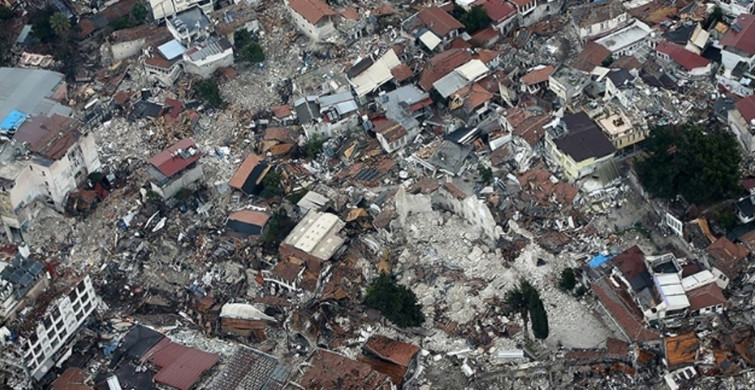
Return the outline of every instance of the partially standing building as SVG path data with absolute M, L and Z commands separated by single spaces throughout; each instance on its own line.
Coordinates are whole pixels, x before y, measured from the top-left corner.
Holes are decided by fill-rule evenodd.
M 318 41 L 326 39 L 336 32 L 333 19 L 337 14 L 328 4 L 321 0 L 286 0 L 286 4 L 293 22 L 298 29 L 313 40 Z
M 171 198 L 181 190 L 181 189 L 191 187 L 201 179 L 203 175 L 202 169 L 198 162 L 202 155 L 193 140 L 188 138 L 178 142 L 154 156 L 148 161 L 150 165 L 148 171 L 151 177 L 150 183 L 151 190 L 158 194 L 165 199 Z

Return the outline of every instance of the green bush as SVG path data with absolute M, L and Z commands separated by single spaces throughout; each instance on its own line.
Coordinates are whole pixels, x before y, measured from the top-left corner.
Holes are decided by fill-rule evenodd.
M 571 291 L 575 288 L 576 284 L 576 279 L 572 268 L 565 268 L 562 272 L 559 282 L 559 286 L 561 290 L 566 291 Z
M 424 321 L 424 316 L 422 312 L 416 296 L 411 290 L 404 286 L 397 284 L 394 278 L 386 273 L 381 273 L 369 286 L 366 294 L 365 301 L 366 305 L 381 312 L 381 314 L 400 327 L 411 327 L 420 326 Z

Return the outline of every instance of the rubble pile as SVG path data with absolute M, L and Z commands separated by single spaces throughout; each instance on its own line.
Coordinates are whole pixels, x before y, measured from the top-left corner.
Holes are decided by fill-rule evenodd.
M 751 80 L 755 18 L 738 12 L 740 5 L 719 5 L 725 17 L 695 3 L 666 6 L 657 2 L 478 1 L 437 4 L 374 0 L 345 1 L 299 0 L 212 5 L 194 0 L 166 6 L 159 1 L 123 0 L 106 4 L 53 3 L 75 27 L 22 2 L 10 9 L 8 67 L 0 67 L 0 235 L 0 388 L 134 388 L 229 389 L 252 388 L 468 389 L 591 388 L 750 388 L 755 360 L 752 259 L 755 248 L 755 181 L 742 180 L 742 198 L 711 205 L 652 199 L 634 170 L 657 126 L 704 125 L 706 132 L 731 131 L 749 154 L 755 103 Z M 415 311 L 410 326 L 370 301 L 383 281 L 392 283 L 391 307 Z M 48 18 L 55 33 L 43 39 L 29 31 Z M 751 157 L 742 159 L 741 177 L 755 176 Z M 488 14 L 486 21 L 474 21 L 479 5 Z

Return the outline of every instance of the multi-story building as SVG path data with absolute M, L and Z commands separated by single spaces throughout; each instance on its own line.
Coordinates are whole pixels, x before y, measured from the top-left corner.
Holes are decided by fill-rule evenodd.
M 193 140 L 188 138 L 180 141 L 159 153 L 150 159 L 148 171 L 151 177 L 151 190 L 157 193 L 165 199 L 172 197 L 182 189 L 190 187 L 201 179 L 203 175 L 201 166 L 197 163 L 202 155 Z
M 51 370 L 56 363 L 67 356 L 71 352 L 73 341 L 82 325 L 93 312 L 98 305 L 98 298 L 94 291 L 91 278 L 86 276 L 66 295 L 62 296 L 48 306 L 47 312 L 36 324 L 30 334 L 22 334 L 22 342 L 6 349 L 4 357 L 9 360 L 17 360 L 23 363 L 27 376 L 34 381 L 39 381 Z
M 211 0 L 150 0 L 150 6 L 152 10 L 153 18 L 156 20 L 163 19 L 175 15 L 175 14 L 195 6 L 201 8 L 206 14 L 212 12 L 214 7 L 214 2 Z
M 211 38 L 201 44 L 190 49 L 183 54 L 184 68 L 186 73 L 198 75 L 203 78 L 209 78 L 218 68 L 230 66 L 234 63 L 233 47 L 229 41 L 225 38 L 217 39 Z
M 293 22 L 298 29 L 313 40 L 318 41 L 325 39 L 337 31 L 333 23 L 333 18 L 337 13 L 322 0 L 287 0 L 286 3 Z
M 616 172 L 613 159 L 616 149 L 591 118 L 583 112 L 570 114 L 563 117 L 559 126 L 546 133 L 546 149 L 554 160 L 563 170 L 565 177 L 571 182 L 590 176 L 603 176 L 602 171 L 609 172 Z
M 68 193 L 86 181 L 88 175 L 101 167 L 94 138 L 79 121 L 69 116 L 73 111 L 59 102 L 67 98 L 62 74 L 42 70 L 1 68 L 0 77 L 6 84 L 0 91 L 0 115 L 3 119 L 0 129 L 10 140 L 0 145 L 0 216 L 7 238 L 15 237 L 14 233 L 23 229 L 29 221 L 37 204 L 37 198 L 48 202 L 61 211 Z

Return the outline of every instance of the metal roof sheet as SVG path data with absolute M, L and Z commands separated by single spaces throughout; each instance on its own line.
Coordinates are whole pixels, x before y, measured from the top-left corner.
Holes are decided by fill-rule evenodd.
M 174 39 L 164 44 L 159 46 L 157 49 L 166 59 L 170 61 L 182 55 L 187 50 L 179 41 Z
M 455 71 L 465 78 L 469 81 L 473 81 L 487 73 L 489 69 L 481 60 L 477 59 L 473 59 L 468 62 L 467 63 L 456 68 Z
M 198 149 L 196 145 L 192 139 L 186 138 L 173 145 L 151 158 L 148 162 L 152 165 L 166 177 L 170 177 L 174 175 L 200 159 L 202 154 Z
M 429 50 L 433 50 L 441 43 L 441 39 L 437 37 L 434 33 L 428 30 L 419 37 L 420 42 L 422 42 Z

